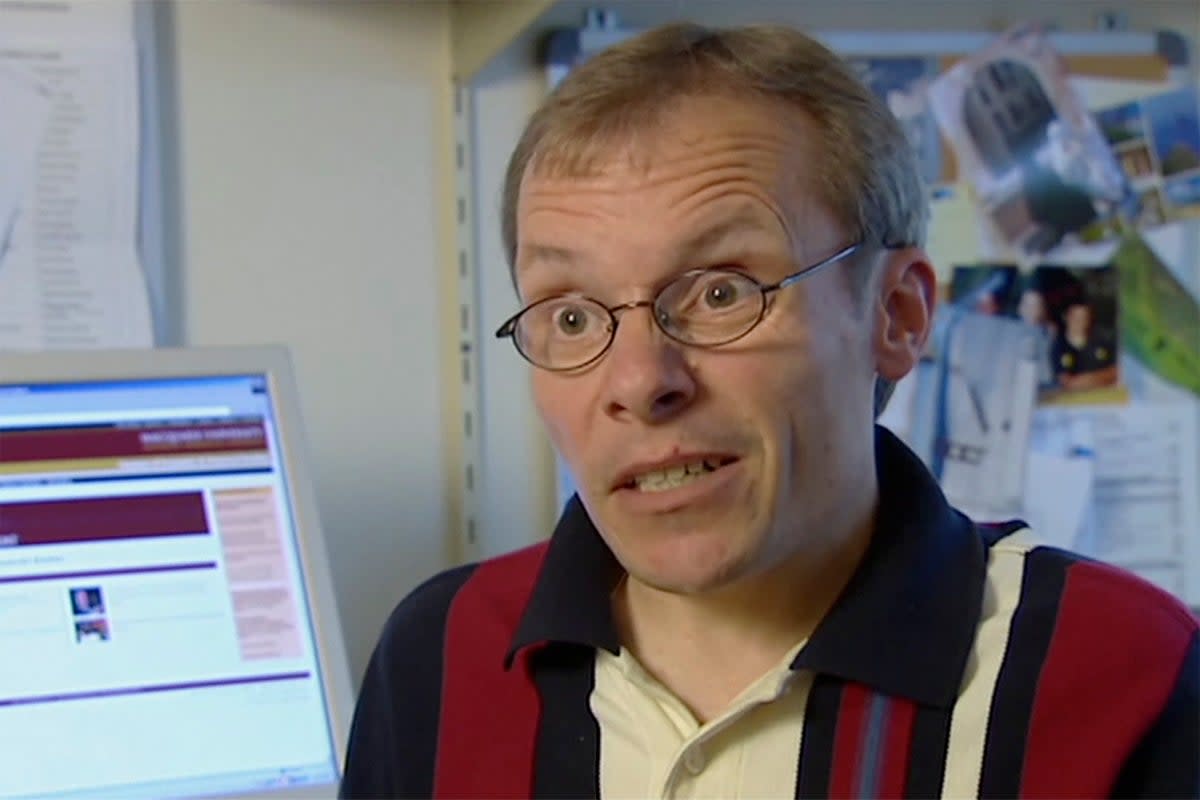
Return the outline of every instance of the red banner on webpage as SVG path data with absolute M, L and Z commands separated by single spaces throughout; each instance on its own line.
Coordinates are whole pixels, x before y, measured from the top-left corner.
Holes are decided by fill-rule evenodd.
M 0 547 L 89 542 L 152 536 L 164 536 L 209 533 L 209 526 L 201 492 L 171 494 L 9 503 L 0 503 Z
M 238 422 L 222 422 L 130 428 L 106 426 L 39 429 L 18 429 L 0 430 L 0 464 L 65 460 L 123 458 L 146 456 L 192 455 L 200 453 L 232 453 L 267 452 L 266 430 L 259 419 Z

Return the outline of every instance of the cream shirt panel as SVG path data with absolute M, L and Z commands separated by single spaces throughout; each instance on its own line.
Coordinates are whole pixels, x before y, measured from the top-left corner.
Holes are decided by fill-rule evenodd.
M 788 667 L 804 643 L 793 648 L 780 663 L 741 693 L 721 716 L 701 726 L 675 694 L 644 670 L 627 649 L 615 656 L 601 649 L 595 660 L 595 686 L 589 702 L 600 729 L 600 789 L 602 798 L 790 798 L 794 797 L 805 708 L 812 679 L 811 672 L 792 672 Z
M 980 621 L 973 648 L 968 661 L 959 695 L 952 713 L 944 775 L 942 797 L 950 799 L 978 795 L 991 707 L 1004 658 L 1015 613 L 1020 600 L 1026 553 L 1036 544 L 1028 527 L 1008 536 L 990 548 Z

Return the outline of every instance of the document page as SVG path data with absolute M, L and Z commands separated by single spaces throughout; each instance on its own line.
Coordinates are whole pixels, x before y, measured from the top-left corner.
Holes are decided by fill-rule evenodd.
M 1087 549 L 1101 559 L 1130 568 L 1194 605 L 1200 605 L 1200 478 L 1197 471 L 1197 424 L 1195 407 L 1182 405 L 1141 405 L 1090 409 L 1095 439 L 1094 517 Z
M 6 193 L 0 189 L 0 349 L 37 349 L 150 346 L 154 343 L 147 287 L 137 247 L 139 180 L 139 95 L 130 3 L 72 3 L 0 3 L 0 105 L 15 97 L 0 116 L 0 178 L 15 177 Z

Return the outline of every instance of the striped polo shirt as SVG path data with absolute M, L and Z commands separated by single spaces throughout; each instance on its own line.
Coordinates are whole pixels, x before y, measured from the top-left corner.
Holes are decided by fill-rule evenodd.
M 1196 618 L 1175 599 L 1126 572 L 1036 543 L 1023 525 L 977 526 L 950 507 L 919 459 L 880 427 L 875 440 L 880 502 L 873 539 L 845 591 L 806 641 L 740 695 L 721 716 L 702 725 L 619 644 L 609 598 L 623 572 L 576 498 L 569 504 L 549 542 L 435 577 L 402 601 L 387 623 L 365 674 L 347 751 L 343 797 L 1067 797 L 1200 795 L 1200 637 Z

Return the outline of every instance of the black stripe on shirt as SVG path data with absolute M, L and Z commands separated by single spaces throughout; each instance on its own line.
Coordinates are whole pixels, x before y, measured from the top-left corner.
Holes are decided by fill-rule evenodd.
M 915 715 L 904 796 L 910 798 L 928 798 L 941 797 L 951 721 L 951 709 L 918 705 Z
M 598 798 L 600 794 L 600 727 L 590 708 L 590 698 L 595 686 L 595 648 L 553 643 L 535 656 L 534 681 L 542 700 L 542 714 L 537 738 L 534 780 L 534 797 L 551 798 Z
M 816 798 L 829 796 L 831 781 L 835 740 L 842 695 L 845 683 L 838 678 L 826 675 L 816 675 L 805 709 L 795 792 L 796 798 Z
M 475 570 L 474 564 L 443 572 L 416 589 L 395 608 L 384 627 L 365 674 L 351 727 L 339 798 L 373 798 L 432 797 L 441 702 L 445 629 L 449 607 L 460 589 Z
M 1064 553 L 1048 548 L 1036 548 L 1026 555 L 1019 602 L 1012 619 L 1008 643 L 990 706 L 979 788 L 979 798 L 1012 798 L 1020 794 L 1027 738 L 1038 682 L 1056 626 L 1058 610 L 1071 560 Z

